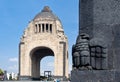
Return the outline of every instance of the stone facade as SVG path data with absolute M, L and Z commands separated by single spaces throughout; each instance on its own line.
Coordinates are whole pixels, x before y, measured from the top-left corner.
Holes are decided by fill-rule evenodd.
M 21 78 L 19 79 L 27 79 L 28 77 L 31 78 L 39 78 L 40 76 L 40 63 L 41 59 L 45 57 L 46 56 L 54 56 L 54 76 L 61 76 L 68 77 L 68 42 L 67 38 L 64 33 L 63 27 L 61 23 L 61 22 L 57 16 L 55 16 L 49 8 L 47 5 L 40 13 L 36 15 L 34 19 L 30 22 L 28 26 L 25 30 L 20 42 L 19 49 L 19 73 Z
M 75 81 L 82 82 L 119 82 L 120 80 L 120 64 L 119 66 L 120 61 L 120 57 L 119 53 L 120 49 L 120 27 L 120 1 L 118 0 L 79 0 L 79 26 L 80 24 L 79 30 L 79 34 L 75 46 L 74 44 L 73 53 L 73 68 L 76 69 L 72 71 L 72 82 L 77 82 Z M 89 35 L 88 43 L 90 56 L 90 64 L 89 61 L 86 65 L 81 64 L 81 62 L 85 62 L 89 60 L 81 60 L 81 53 L 83 50 L 82 51 L 80 50 L 81 46 L 81 34 L 88 35 Z M 76 52 L 78 52 L 80 59 L 76 58 Z M 83 45 L 82 43 L 82 47 L 85 48 L 87 48 Z M 77 67 L 75 62 L 75 61 L 77 61 Z M 82 41 L 84 39 L 83 37 Z M 75 71 L 78 70 L 78 72 Z M 84 54 L 86 54 L 85 52 Z M 105 74 L 107 75 L 104 75 Z

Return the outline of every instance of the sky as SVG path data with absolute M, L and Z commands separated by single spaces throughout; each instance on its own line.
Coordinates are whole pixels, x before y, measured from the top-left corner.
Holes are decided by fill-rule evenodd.
M 78 33 L 78 1 L 80 0 L 0 0 L 0 68 L 4 69 L 2 70 L 7 70 L 9 73 L 12 72 L 18 73 L 18 66 L 19 46 L 20 38 L 22 35 L 24 30 L 32 19 L 42 10 L 44 6 L 49 6 L 53 13 L 58 16 L 62 23 L 64 30 L 65 33 L 68 38 L 69 46 L 69 70 L 71 70 L 72 62 L 72 58 L 71 54 L 72 50 L 72 45 L 75 44 Z M 47 67 L 41 66 L 41 69 L 42 71 L 50 69 L 53 70 L 53 63 L 54 57 L 47 57 L 43 59 L 42 60 L 42 65 L 47 62 Z

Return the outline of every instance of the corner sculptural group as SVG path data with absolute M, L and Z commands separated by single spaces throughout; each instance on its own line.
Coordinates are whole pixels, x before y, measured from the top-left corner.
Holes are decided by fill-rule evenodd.
M 85 70 L 102 70 L 107 69 L 107 51 L 106 47 L 104 47 L 100 45 L 93 45 L 90 39 L 88 34 L 84 33 L 81 33 L 78 37 L 75 45 L 73 45 L 72 50 L 73 66 L 74 69 Z

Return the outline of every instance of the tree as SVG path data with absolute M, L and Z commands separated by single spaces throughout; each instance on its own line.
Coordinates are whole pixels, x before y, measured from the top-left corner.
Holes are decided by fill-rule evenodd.
M 1 68 L 0 70 L 0 81 L 3 80 L 4 76 L 3 78 L 4 73 Z
M 0 69 L 0 75 L 3 75 L 4 73 L 2 69 Z
M 10 73 L 9 80 L 12 80 L 12 75 Z

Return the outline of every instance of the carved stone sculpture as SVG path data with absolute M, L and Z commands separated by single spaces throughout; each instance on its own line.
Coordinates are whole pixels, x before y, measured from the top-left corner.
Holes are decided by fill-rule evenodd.
M 90 66 L 90 56 L 89 43 L 89 36 L 87 34 L 83 33 L 84 34 L 80 34 L 78 37 L 78 38 L 77 42 L 75 46 L 73 44 L 73 59 L 74 65 L 73 66 L 77 68 L 81 67 L 85 67 Z
M 73 58 L 73 67 L 75 67 L 75 68 L 83 70 L 83 69 L 87 69 L 100 70 L 107 69 L 107 50 L 105 46 L 101 45 L 100 44 L 98 40 L 98 42 L 94 42 L 94 41 L 89 39 L 89 35 L 85 33 L 81 33 L 78 37 L 77 40 L 76 45 L 73 45 L 73 50 L 72 48 L 73 52 L 72 50 Z
M 74 52 L 73 56 L 74 62 L 74 67 L 79 68 L 80 64 L 80 56 L 78 52 Z

